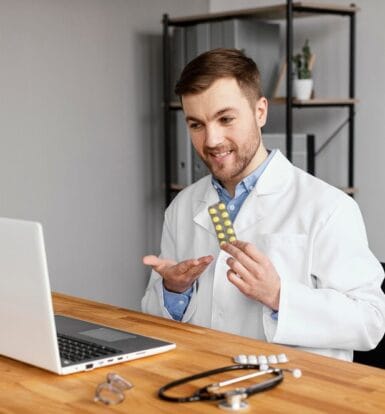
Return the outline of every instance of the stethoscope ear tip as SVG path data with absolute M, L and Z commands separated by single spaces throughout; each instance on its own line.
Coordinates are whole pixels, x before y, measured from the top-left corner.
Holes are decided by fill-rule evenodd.
M 293 369 L 292 374 L 294 378 L 300 378 L 302 376 L 302 372 L 301 370 L 297 368 L 298 369 Z

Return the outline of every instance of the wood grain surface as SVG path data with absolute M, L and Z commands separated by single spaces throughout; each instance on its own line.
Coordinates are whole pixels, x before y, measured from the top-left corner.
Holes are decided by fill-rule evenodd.
M 128 310 L 60 294 L 53 294 L 55 312 L 129 331 L 175 342 L 178 348 L 169 352 L 83 373 L 61 376 L 0 356 L 0 413 L 35 413 L 106 413 L 110 412 L 133 413 L 221 413 L 216 402 L 175 403 L 162 401 L 157 396 L 158 389 L 170 381 L 207 370 L 232 364 L 232 356 L 240 354 L 277 354 L 285 351 L 291 361 L 281 366 L 301 369 L 303 374 L 299 380 L 287 373 L 283 382 L 273 389 L 248 398 L 249 408 L 247 412 L 284 413 L 385 413 L 385 370 L 323 357 L 282 346 L 266 343 L 197 326 L 172 321 Z M 134 388 L 126 392 L 125 400 L 120 405 L 106 406 L 92 401 L 97 384 L 104 382 L 107 372 L 116 372 L 134 384 Z M 201 381 L 176 391 L 181 395 L 207 383 Z M 218 380 L 221 378 L 210 378 L 209 383 Z M 4 331 L 0 340 L 6 340 Z

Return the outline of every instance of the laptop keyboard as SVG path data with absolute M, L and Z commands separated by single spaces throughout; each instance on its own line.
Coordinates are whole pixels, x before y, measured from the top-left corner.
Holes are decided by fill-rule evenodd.
M 59 333 L 57 334 L 59 347 L 60 356 L 67 365 L 69 361 L 70 362 L 75 363 L 91 359 L 95 359 L 120 353 L 118 350 L 111 348 L 99 345 L 90 342 L 79 340 Z

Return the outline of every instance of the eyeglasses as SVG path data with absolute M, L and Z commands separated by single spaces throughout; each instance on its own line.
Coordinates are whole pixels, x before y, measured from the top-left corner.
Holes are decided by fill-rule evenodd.
M 106 382 L 99 384 L 96 389 L 95 393 L 94 402 L 101 402 L 107 405 L 112 405 L 120 403 L 124 400 L 125 396 L 124 391 L 134 388 L 132 384 L 119 375 L 115 373 L 108 373 L 106 378 Z

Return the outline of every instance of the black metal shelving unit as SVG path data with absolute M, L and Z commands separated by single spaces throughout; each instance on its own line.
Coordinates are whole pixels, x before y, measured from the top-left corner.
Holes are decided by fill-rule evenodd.
M 170 112 L 176 110 L 181 110 L 179 102 L 172 102 L 170 96 L 170 27 L 182 27 L 195 25 L 200 23 L 220 21 L 238 18 L 254 17 L 266 20 L 286 20 L 286 97 L 283 101 L 275 102 L 273 98 L 270 103 L 282 103 L 286 105 L 286 154 L 288 159 L 292 161 L 293 149 L 293 111 L 297 108 L 310 108 L 343 107 L 348 108 L 348 187 L 344 190 L 353 196 L 354 190 L 354 160 L 355 100 L 355 60 L 356 14 L 359 9 L 353 4 L 346 6 L 318 3 L 296 2 L 287 0 L 286 4 L 233 11 L 175 18 L 170 18 L 167 14 L 163 15 L 163 58 L 164 80 L 164 128 L 165 150 L 165 179 L 166 205 L 170 202 L 174 193 L 181 189 L 171 182 L 171 164 L 170 154 L 171 150 L 170 129 Z M 300 101 L 293 98 L 292 83 L 292 64 L 294 29 L 294 19 L 301 17 L 317 16 L 315 15 L 331 15 L 349 18 L 349 96 L 345 99 L 313 99 L 305 101 Z M 335 134 L 327 141 L 327 144 L 333 138 Z
M 353 4 L 345 7 L 329 5 L 315 4 L 309 4 L 302 2 L 296 3 L 291 0 L 287 0 L 286 7 L 286 77 L 287 81 L 286 86 L 286 142 L 287 156 L 291 161 L 292 157 L 293 117 L 293 108 L 342 107 L 346 107 L 349 113 L 348 118 L 348 187 L 344 190 L 353 196 L 354 192 L 354 153 L 355 109 L 355 61 L 356 13 L 359 9 Z M 292 62 L 290 58 L 293 54 L 294 18 L 298 16 L 313 15 L 323 15 L 335 15 L 349 18 L 349 74 L 348 79 L 349 91 L 349 95 L 348 99 L 313 100 L 300 102 L 293 99 L 292 92 Z

